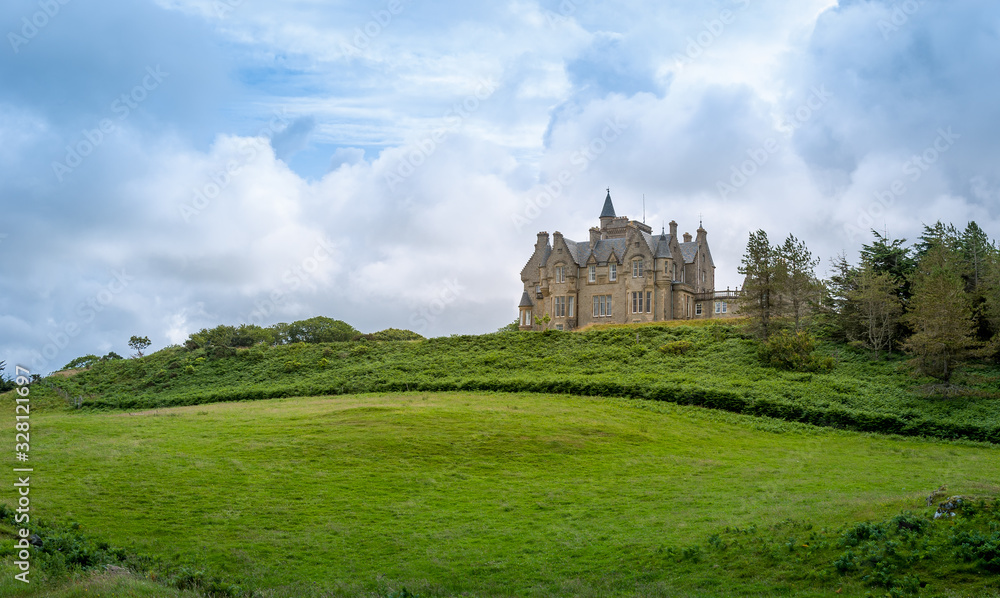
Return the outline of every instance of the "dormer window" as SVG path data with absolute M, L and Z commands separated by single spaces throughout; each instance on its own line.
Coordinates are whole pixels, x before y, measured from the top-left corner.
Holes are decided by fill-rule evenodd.
M 588 271 L 588 281 L 592 283 L 597 281 L 596 280 L 596 265 L 590 265 Z
M 617 281 L 617 263 L 609 263 L 609 281 Z

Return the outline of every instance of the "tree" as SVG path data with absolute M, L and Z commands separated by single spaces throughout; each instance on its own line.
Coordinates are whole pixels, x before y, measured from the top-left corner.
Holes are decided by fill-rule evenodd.
M 135 357 L 141 358 L 144 356 L 144 352 L 151 344 L 149 338 L 145 336 L 141 337 L 133 335 L 129 341 L 129 347 L 135 351 L 136 353 Z
M 804 243 L 790 233 L 784 243 L 777 251 L 777 257 L 781 264 L 780 273 L 784 279 L 780 281 L 786 304 L 782 310 L 793 318 L 795 331 L 800 331 L 800 321 L 808 312 L 815 301 L 820 285 L 815 275 L 815 267 L 820 262 L 818 258 L 814 259 Z
M 317 316 L 309 319 L 295 322 L 289 325 L 287 332 L 289 343 L 297 342 L 318 343 L 350 341 L 360 336 L 360 332 L 345 322 L 321 316 Z
M 742 296 L 739 301 L 741 312 L 747 315 L 752 329 L 759 338 L 767 339 L 771 332 L 771 320 L 778 308 L 779 302 L 780 281 L 783 277 L 783 268 L 777 257 L 777 252 L 770 245 L 766 232 L 761 229 L 750 235 L 745 253 L 738 271 L 745 276 Z
M 860 338 L 862 345 L 872 351 L 873 357 L 878 358 L 880 350 L 887 349 L 891 353 L 898 320 L 903 311 L 901 301 L 898 296 L 900 284 L 889 272 L 877 272 L 870 263 L 865 263 L 856 277 L 856 288 L 849 292 L 848 296 L 860 327 Z
M 90 354 L 76 358 L 65 365 L 62 369 L 65 370 L 69 370 L 83 368 L 87 368 L 98 362 L 101 359 L 95 355 Z
M 914 332 L 903 344 L 904 350 L 913 355 L 920 371 L 945 381 L 949 380 L 956 366 L 974 345 L 972 312 L 969 299 L 961 273 L 961 257 L 943 238 L 937 243 L 931 243 L 924 253 L 910 279 L 913 294 L 904 319 Z
M 856 306 L 850 298 L 850 294 L 857 289 L 857 280 L 858 270 L 847 260 L 846 255 L 842 253 L 831 261 L 832 274 L 824 283 L 822 288 L 823 296 L 821 300 L 821 317 L 825 321 L 827 330 L 826 334 L 836 339 L 846 342 L 860 338 L 860 332 L 857 320 Z
M 892 239 L 872 230 L 875 240 L 871 245 L 863 245 L 861 252 L 862 263 L 870 263 L 873 271 L 879 273 L 883 272 L 891 274 L 901 284 L 898 294 L 899 298 L 905 303 L 911 295 L 909 279 L 916 265 L 916 261 L 911 250 L 903 245 L 907 241 L 903 239 Z

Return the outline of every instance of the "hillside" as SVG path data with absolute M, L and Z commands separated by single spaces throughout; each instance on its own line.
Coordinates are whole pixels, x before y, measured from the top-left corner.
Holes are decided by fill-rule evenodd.
M 810 373 L 788 372 L 762 366 L 756 356 L 756 344 L 744 338 L 739 327 L 731 323 L 709 322 L 699 326 L 656 325 L 597 329 L 581 332 L 503 333 L 402 342 L 368 341 L 233 348 L 167 348 L 142 359 L 102 362 L 71 377 L 47 380 L 67 395 L 78 399 L 84 408 L 137 409 L 227 401 L 369 392 L 474 390 L 479 391 L 540 392 L 645 398 L 853 430 L 1000 442 L 1000 368 L 982 365 L 965 367 L 956 374 L 952 386 L 943 389 L 932 380 L 914 377 L 902 359 L 875 362 L 843 345 L 824 344 L 818 351 L 833 358 L 833 370 Z
M 146 577 L 191 587 L 213 587 L 226 594 L 292 598 L 404 595 L 402 587 L 423 597 L 452 596 L 821 596 L 910 595 L 978 598 L 995 595 L 999 587 L 989 568 L 991 527 L 1000 525 L 1000 512 L 975 500 L 999 495 L 1000 464 L 995 446 L 866 435 L 651 401 L 534 394 L 413 393 L 285 399 L 128 412 L 44 411 L 32 417 L 35 517 L 75 523 L 74 527 L 41 533 L 67 547 L 67 555 L 49 563 L 47 571 L 74 571 L 70 562 L 122 564 Z M 949 494 L 974 497 L 958 518 L 935 522 L 926 496 L 944 484 Z M 5 580 L 0 588 L 16 595 L 53 595 Z M 0 524 L 0 554 L 8 554 L 13 541 Z M 102 539 L 89 544 L 76 536 L 76 529 Z M 112 596 L 145 595 L 126 589 Z

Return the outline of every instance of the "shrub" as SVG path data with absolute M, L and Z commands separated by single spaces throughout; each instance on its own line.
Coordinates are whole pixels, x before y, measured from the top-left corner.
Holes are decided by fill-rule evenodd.
M 678 340 L 669 342 L 659 347 L 659 351 L 666 354 L 673 355 L 683 355 L 692 350 L 694 346 L 692 342 L 685 340 Z
M 803 331 L 792 333 L 784 331 L 772 335 L 760 345 L 758 354 L 764 365 L 781 369 L 800 371 L 814 371 L 822 369 L 830 369 L 834 366 L 832 358 L 814 356 L 816 342 L 813 336 Z

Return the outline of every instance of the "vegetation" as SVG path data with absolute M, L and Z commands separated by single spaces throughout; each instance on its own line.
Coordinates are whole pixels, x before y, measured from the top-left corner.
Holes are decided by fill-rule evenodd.
M 171 347 L 137 360 L 101 362 L 73 376 L 46 380 L 68 396 L 81 398 L 84 409 L 143 409 L 224 401 L 379 392 L 467 390 L 559 393 L 643 398 L 864 431 L 1000 442 L 1000 368 L 988 365 L 966 365 L 954 375 L 945 401 L 931 378 L 912 375 L 900 357 L 872 362 L 865 353 L 826 341 L 816 342 L 813 354 L 800 358 L 804 372 L 778 370 L 760 360 L 759 343 L 746 337 L 739 323 L 728 321 L 704 321 L 698 326 L 659 324 L 596 328 L 583 332 L 508 332 L 478 336 L 458 336 L 411 342 L 359 341 L 225 349 Z
M 115 565 L 133 571 L 129 584 L 156 578 L 174 586 L 274 597 L 381 596 L 411 594 L 421 596 L 820 596 L 855 596 L 918 587 L 921 596 L 983 597 L 998 593 L 997 579 L 989 570 L 997 515 L 990 502 L 946 520 L 932 520 L 927 494 L 945 483 L 951 496 L 996 496 L 999 467 L 995 446 L 866 435 L 651 401 L 528 394 L 422 393 L 302 398 L 127 413 L 59 410 L 39 386 L 39 411 L 33 414 L 32 461 L 45 466 L 32 479 L 46 490 L 33 496 L 43 542 L 61 550 L 35 553 L 41 587 L 97 583 L 85 573 Z M 3 579 L 0 593 L 17 597 L 35 589 Z M 10 522 L 0 525 L 0 554 L 11 554 Z M 914 534 L 904 536 L 896 519 L 905 510 Z M 861 538 L 858 524 L 884 530 Z M 13 410 L 5 409 L 0 426 L 11 424 Z

